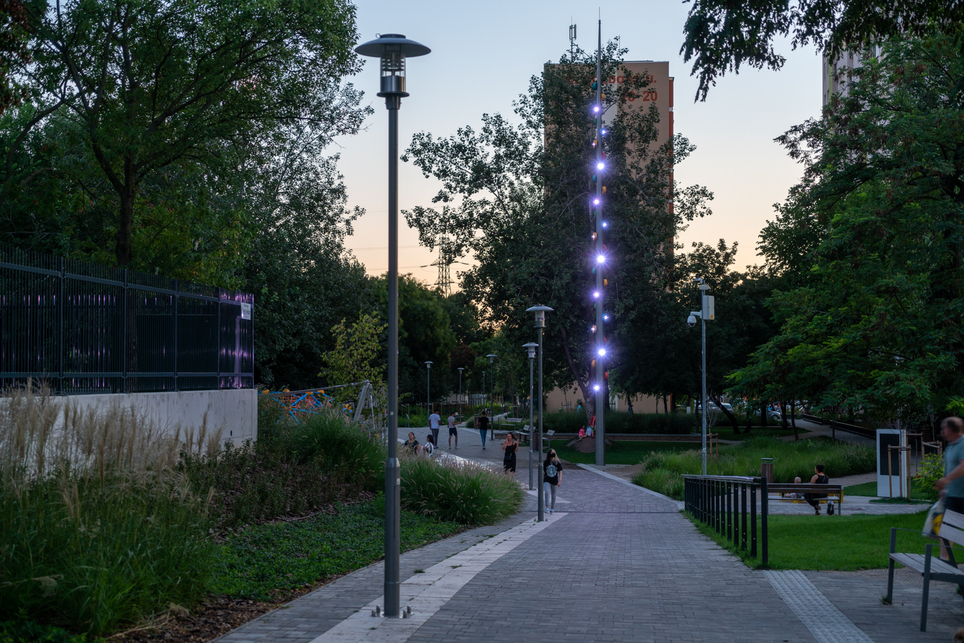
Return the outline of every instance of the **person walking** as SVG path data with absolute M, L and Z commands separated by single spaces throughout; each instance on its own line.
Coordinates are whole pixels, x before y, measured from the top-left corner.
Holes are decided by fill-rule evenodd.
M 554 449 L 550 449 L 543 464 L 544 477 L 543 481 L 544 487 L 544 496 L 547 500 L 548 510 L 550 514 L 554 514 L 554 507 L 556 500 L 556 491 L 561 485 L 561 479 L 562 463 L 558 458 Z
M 454 411 L 452 411 L 448 417 L 447 421 L 448 429 L 448 443 L 450 450 L 452 447 L 452 438 L 455 437 L 455 449 L 458 449 L 458 435 Z
M 507 473 L 515 473 L 516 469 L 516 454 L 519 444 L 512 432 L 509 432 L 506 437 L 502 445 L 502 448 L 504 452 L 504 471 Z
M 479 416 L 475 419 L 475 424 L 480 433 L 482 444 L 482 449 L 485 450 L 486 435 L 489 425 L 489 421 L 484 410 L 483 410 Z
M 938 489 L 943 500 L 945 511 L 953 511 L 957 513 L 964 513 L 964 438 L 964 421 L 959 417 L 952 416 L 944 419 L 941 424 L 941 436 L 947 443 L 944 452 L 945 473 L 943 477 L 934 483 L 934 488 Z M 949 558 L 946 548 L 942 547 L 941 557 L 945 559 Z
M 438 444 L 438 439 L 439 435 L 441 418 L 439 414 L 438 409 L 433 409 L 432 413 L 429 417 L 429 427 L 431 431 L 434 438 L 434 442 L 437 447 Z

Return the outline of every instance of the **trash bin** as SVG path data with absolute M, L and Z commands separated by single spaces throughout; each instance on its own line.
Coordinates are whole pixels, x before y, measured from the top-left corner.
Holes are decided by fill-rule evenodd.
M 773 458 L 761 458 L 761 478 L 766 479 L 767 483 L 770 484 L 773 482 Z

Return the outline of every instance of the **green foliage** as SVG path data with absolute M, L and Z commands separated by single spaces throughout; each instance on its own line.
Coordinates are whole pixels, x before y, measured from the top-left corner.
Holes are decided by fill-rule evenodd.
M 774 295 L 769 304 L 781 326 L 778 335 L 759 348 L 748 366 L 733 377 L 740 392 L 784 399 L 805 398 L 830 409 L 861 408 L 871 417 L 902 420 L 908 425 L 926 427 L 930 409 L 943 408 L 964 388 L 964 295 L 960 260 L 964 239 L 960 184 L 964 177 L 964 166 L 958 160 L 964 153 L 964 110 L 960 98 L 964 80 L 964 59 L 957 35 L 887 41 L 879 58 L 867 57 L 849 81 L 846 96 L 834 96 L 823 117 L 795 127 L 780 139 L 792 156 L 806 162 L 805 176 L 762 234 L 761 249 L 774 271 L 786 266 L 800 272 Z
M 466 461 L 457 463 L 444 459 L 431 459 L 417 456 L 402 459 L 402 472 L 401 501 L 404 509 L 418 514 L 467 525 L 481 525 L 492 524 L 512 515 L 522 507 L 523 491 L 512 477 L 475 463 Z
M 878 488 L 876 480 L 873 481 L 845 487 L 845 495 L 850 495 L 866 497 L 878 497 Z M 937 492 L 930 488 L 920 487 L 915 478 L 911 485 L 911 500 L 936 500 Z M 891 498 L 887 497 L 880 497 L 877 501 L 898 502 L 906 502 L 906 500 L 898 497 Z M 898 490 L 895 486 L 894 492 L 896 497 Z
M 831 479 L 873 471 L 876 465 L 874 449 L 868 447 L 822 438 L 788 442 L 765 437 L 756 437 L 736 445 L 721 445 L 719 461 L 708 457 L 707 470 L 708 475 L 760 476 L 762 457 L 774 458 L 774 482 L 790 483 L 798 476 L 808 481 L 812 478 L 815 464 L 824 464 Z M 683 499 L 683 475 L 698 475 L 701 471 L 701 452 L 695 450 L 679 453 L 657 452 L 643 459 L 641 471 L 633 479 L 634 483 L 677 499 Z
M 380 339 L 387 329 L 387 325 L 379 324 L 375 315 L 366 313 L 360 316 L 350 327 L 346 328 L 344 319 L 332 328 L 335 343 L 334 348 L 323 355 L 325 367 L 319 375 L 332 385 L 339 385 L 368 380 L 376 391 L 381 391 L 385 385 L 385 371 L 384 360 L 377 361 L 380 351 Z M 338 400 L 347 401 L 356 390 L 352 389 L 337 389 L 333 394 Z
M 913 478 L 912 489 L 912 493 L 919 494 L 923 497 L 937 499 L 938 492 L 934 487 L 935 482 L 944 476 L 944 461 L 940 455 L 933 453 L 929 453 L 924 456 L 917 466 L 917 475 Z
M 110 471 L 103 480 L 55 479 L 36 480 L 17 493 L 6 487 L 0 497 L 0 560 L 4 581 L 0 586 L 0 618 L 24 617 L 37 621 L 54 620 L 79 631 L 104 633 L 174 603 L 190 605 L 206 591 L 211 552 L 205 506 L 182 487 L 171 482 L 140 482 L 119 471 Z
M 921 34 L 936 28 L 951 30 L 964 19 L 964 10 L 957 4 L 949 4 L 940 0 L 895 3 L 884 0 L 801 0 L 792 4 L 779 0 L 764 0 L 750 4 L 730 2 L 726 0 L 694 0 L 684 28 L 685 39 L 681 49 L 685 61 L 694 60 L 692 73 L 700 78 L 696 98 L 704 101 L 709 88 L 728 71 L 739 72 L 742 65 L 760 68 L 780 69 L 786 59 L 774 49 L 774 42 L 783 42 L 791 35 L 790 43 L 794 49 L 813 43 L 829 60 L 839 60 L 845 52 L 900 38 L 908 34 Z
M 654 452 L 661 451 L 675 452 L 691 450 L 695 447 L 693 442 L 684 443 L 665 441 L 654 442 L 617 440 L 606 446 L 606 464 L 614 464 L 635 465 L 642 461 L 645 457 Z M 557 452 L 560 458 L 568 462 L 582 464 L 595 464 L 595 453 L 582 453 L 566 446 L 571 440 L 552 440 L 551 445 Z
M 327 509 L 336 503 L 354 499 L 362 489 L 372 493 L 381 487 L 386 455 L 383 447 L 372 442 L 363 427 L 350 423 L 338 413 L 309 414 L 301 424 L 289 423 L 275 413 L 269 400 L 259 402 L 259 442 L 234 448 L 227 445 L 215 456 L 196 456 L 185 454 L 179 467 L 185 473 L 193 487 L 203 494 L 213 488 L 213 505 L 219 529 L 234 529 L 251 523 Z
M 0 622 L 0 643 L 87 643 L 88 639 L 85 634 L 75 635 L 57 627 L 39 624 L 25 620 Z
M 248 527 L 242 532 L 230 536 L 218 546 L 217 559 L 213 575 L 212 588 L 216 593 L 259 600 L 276 599 L 286 591 L 312 585 L 350 572 L 375 562 L 384 555 L 384 501 L 373 500 L 364 503 L 338 506 L 331 514 L 320 514 L 301 521 L 275 523 Z M 461 525 L 403 511 L 401 515 L 400 548 L 402 552 L 422 546 L 461 531 Z
M 636 414 L 609 412 L 606 416 L 606 434 L 688 434 L 698 428 L 698 416 L 682 414 Z M 543 415 L 543 431 L 553 430 L 559 433 L 578 434 L 579 429 L 587 427 L 586 413 L 576 411 L 564 411 L 555 413 L 548 413 Z

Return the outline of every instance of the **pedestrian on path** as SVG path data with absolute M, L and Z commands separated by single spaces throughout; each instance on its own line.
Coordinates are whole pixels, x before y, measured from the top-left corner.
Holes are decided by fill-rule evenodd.
M 485 450 L 486 435 L 489 425 L 489 421 L 484 410 L 480 413 L 480 416 L 475 419 L 475 424 L 480 433 L 482 444 L 482 449 Z
M 512 432 L 509 432 L 506 437 L 502 445 L 502 448 L 504 452 L 504 470 L 507 474 L 510 472 L 514 474 L 516 470 L 516 454 L 519 444 Z
M 810 484 L 828 484 L 830 479 L 824 472 L 825 466 L 821 464 L 817 464 L 815 467 L 815 474 L 811 479 Z M 828 497 L 826 494 L 815 494 L 809 493 L 805 495 L 805 499 L 815 510 L 815 515 L 820 515 L 819 499 Z
M 944 419 L 941 424 L 941 436 L 948 443 L 944 450 L 945 472 L 944 477 L 935 482 L 934 487 L 939 490 L 944 502 L 945 511 L 953 511 L 959 513 L 964 513 L 964 440 L 962 436 L 964 432 L 964 422 L 958 417 L 951 416 Z M 942 558 L 948 559 L 946 549 L 942 546 Z
M 543 464 L 544 477 L 543 481 L 544 487 L 544 498 L 548 499 L 552 499 L 547 502 L 549 514 L 554 513 L 554 507 L 556 500 L 556 494 L 557 488 L 561 486 L 561 477 L 562 463 L 558 458 L 554 449 L 550 449 Z
M 448 427 L 448 443 L 450 450 L 452 447 L 452 439 L 454 435 L 455 441 L 455 449 L 458 449 L 458 435 L 455 417 L 454 416 L 455 411 L 452 411 L 448 417 L 447 421 Z
M 435 444 L 438 445 L 438 438 L 440 429 L 440 425 L 441 419 L 439 414 L 438 409 L 433 409 L 432 413 L 429 417 L 429 423 L 434 439 Z

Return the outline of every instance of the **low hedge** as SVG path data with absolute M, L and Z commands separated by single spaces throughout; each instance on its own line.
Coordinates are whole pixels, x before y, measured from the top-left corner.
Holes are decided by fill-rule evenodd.
M 687 434 L 699 430 L 699 416 L 692 414 L 633 414 L 621 412 L 607 412 L 605 418 L 605 429 L 608 434 Z M 587 425 L 586 413 L 579 411 L 563 411 L 544 415 L 543 420 L 544 431 L 553 430 L 559 433 L 574 434 Z

